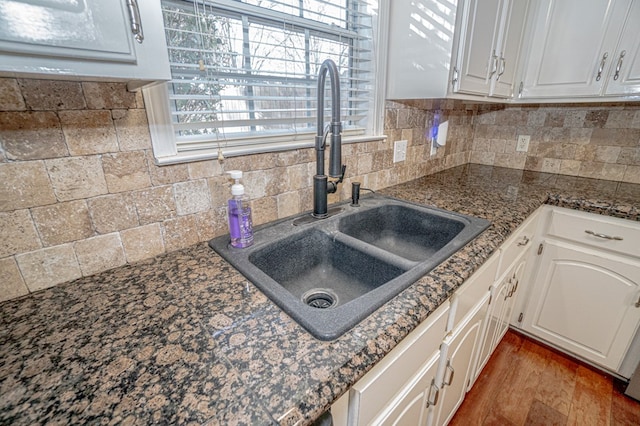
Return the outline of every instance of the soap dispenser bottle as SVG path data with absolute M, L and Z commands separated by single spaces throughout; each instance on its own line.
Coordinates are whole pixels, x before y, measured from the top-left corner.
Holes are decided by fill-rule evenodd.
M 232 197 L 228 200 L 228 220 L 230 235 L 230 243 L 232 247 L 239 248 L 250 247 L 253 243 L 253 234 L 251 210 L 248 197 L 245 193 L 244 187 L 240 182 L 242 175 L 242 171 L 236 170 L 228 172 L 235 181 L 231 188 Z

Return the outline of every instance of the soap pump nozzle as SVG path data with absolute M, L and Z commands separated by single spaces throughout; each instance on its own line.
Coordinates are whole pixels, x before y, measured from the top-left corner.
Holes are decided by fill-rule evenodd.
M 241 177 L 242 179 L 243 173 L 243 172 L 239 170 L 232 170 L 227 172 L 231 177 L 236 182 L 232 185 L 231 190 L 232 195 L 237 196 L 244 195 L 244 187 L 240 182 Z

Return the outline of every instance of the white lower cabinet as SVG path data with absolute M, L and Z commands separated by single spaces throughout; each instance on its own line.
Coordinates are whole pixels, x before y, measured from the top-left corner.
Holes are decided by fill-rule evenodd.
M 617 371 L 640 322 L 640 307 L 636 306 L 640 296 L 640 262 L 630 260 L 562 242 L 546 241 L 541 263 L 528 311 L 525 315 L 523 327 L 526 331 L 585 359 L 613 371 Z
M 538 250 L 539 255 L 537 273 L 531 283 L 531 292 L 523 311 L 521 326 L 524 331 L 582 359 L 614 373 L 622 374 L 621 365 L 640 324 L 640 228 L 640 223 L 626 220 L 555 207 L 546 207 L 546 224 L 543 230 L 543 241 Z
M 478 373 L 487 363 L 491 355 L 502 339 L 508 330 L 517 292 L 524 278 L 524 272 L 527 261 L 527 257 L 524 254 L 508 271 L 508 273 L 495 283 L 490 290 L 491 296 L 485 324 L 485 329 L 484 340 L 479 353 L 478 362 Z
M 464 399 L 475 367 L 474 357 L 478 343 L 482 338 L 481 334 L 490 296 L 487 292 L 482 299 L 465 318 L 457 328 L 445 338 L 441 348 L 440 361 L 444 368 L 440 389 L 441 395 L 436 407 L 438 411 L 437 416 L 433 413 L 427 420 L 427 425 L 441 425 L 449 422 Z
M 432 417 L 437 405 L 439 399 L 440 389 L 436 382 L 437 371 L 439 366 L 440 356 L 440 352 L 436 351 L 428 361 L 424 364 L 415 377 L 398 397 L 392 401 L 379 417 L 374 420 L 373 424 L 388 425 L 422 425 L 426 424 L 428 418 Z
M 445 302 L 350 389 L 349 396 L 348 425 L 393 424 L 396 420 L 403 419 L 401 424 L 425 424 L 420 422 L 423 415 L 424 398 L 432 381 L 436 379 L 433 367 L 438 365 L 440 346 L 446 333 L 446 327 L 450 309 L 449 302 Z M 415 419 L 414 423 L 408 419 Z

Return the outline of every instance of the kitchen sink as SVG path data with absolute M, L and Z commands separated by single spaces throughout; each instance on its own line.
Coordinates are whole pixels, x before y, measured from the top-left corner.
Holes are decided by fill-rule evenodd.
M 257 267 L 297 298 L 308 304 L 313 302 L 322 303 L 322 294 L 332 306 L 345 304 L 392 280 L 406 271 L 399 267 L 372 256 L 332 237 L 331 235 L 312 228 L 261 248 L 249 256 L 249 262 Z
M 465 226 L 465 222 L 456 217 L 452 217 L 421 210 L 403 205 L 390 204 L 341 218 L 338 227 L 339 231 L 370 244 L 413 261 L 422 261 L 432 256 L 459 234 Z
M 235 267 L 303 327 L 319 340 L 333 340 L 341 335 L 469 242 L 490 225 L 486 220 L 374 194 L 361 199 L 359 208 L 346 203 L 338 204 L 332 209 L 335 214 L 325 219 L 310 219 L 308 213 L 265 224 L 254 229 L 254 245 L 239 250 L 230 246 L 228 235 L 215 238 L 209 243 L 212 248 Z

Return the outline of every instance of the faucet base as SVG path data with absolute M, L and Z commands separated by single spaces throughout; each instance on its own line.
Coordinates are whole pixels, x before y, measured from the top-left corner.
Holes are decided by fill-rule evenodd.
M 292 224 L 296 226 L 302 225 L 319 221 L 336 215 L 340 213 L 344 210 L 342 207 L 334 207 L 329 209 L 325 216 L 321 217 L 316 216 L 312 213 L 298 218 L 294 220 Z
M 327 213 L 327 200 L 328 178 L 326 175 L 315 175 L 313 178 L 313 216 L 320 218 L 326 217 Z

